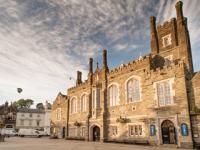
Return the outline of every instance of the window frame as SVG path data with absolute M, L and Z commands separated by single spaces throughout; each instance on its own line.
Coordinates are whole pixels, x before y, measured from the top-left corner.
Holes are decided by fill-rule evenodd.
M 127 125 L 128 129 L 127 131 L 128 131 L 127 135 L 128 133 L 128 137 L 144 137 L 145 135 L 145 131 L 144 124 L 140 123 L 134 123 L 132 124 L 133 123 Z M 139 126 L 140 128 L 141 126 L 141 134 L 130 134 L 131 133 L 130 128 L 131 127 L 133 127 L 133 130 L 135 130 L 134 133 L 136 130 L 136 128 L 138 133 L 140 132 L 139 130 Z
M 85 92 L 81 95 L 80 100 L 80 112 L 87 112 L 87 108 L 89 107 L 87 107 L 88 101 L 88 93 Z M 82 104 L 82 99 L 85 95 L 86 96 L 85 103 L 84 101 L 84 106 L 82 107 L 83 103 Z M 81 109 L 84 108 L 86 109 Z
M 107 93 L 107 98 L 109 103 L 109 107 L 111 107 L 118 106 L 120 103 L 120 90 L 119 92 L 120 88 L 119 90 L 119 84 L 117 83 L 112 83 L 110 84 L 109 84 L 107 92 L 108 94 Z M 117 93 L 115 101 L 115 106 L 113 103 L 114 100 L 112 98 L 112 103 L 111 105 L 110 92 L 110 88 L 112 87 L 115 86 L 117 90 Z M 113 92 L 112 90 L 112 94 L 113 96 Z
M 172 38 L 171 34 L 172 33 L 168 34 L 162 37 L 162 45 L 164 49 L 166 47 L 172 45 Z M 169 40 L 169 43 L 166 44 L 165 39 Z
M 155 98 L 157 107 L 163 107 L 170 106 L 175 104 L 174 101 L 175 91 L 173 87 L 174 83 L 174 78 L 168 78 L 163 80 L 162 80 L 155 82 L 154 82 L 153 86 L 156 92 L 155 93 Z M 166 105 L 166 101 L 165 103 L 164 101 L 165 105 L 160 105 L 160 102 L 158 94 L 158 90 L 157 85 L 160 83 L 166 82 L 169 81 L 170 86 L 169 84 L 170 90 L 170 97 L 171 103 Z
M 78 107 L 77 103 L 78 105 L 77 98 L 78 97 L 72 97 L 70 100 L 70 114 L 74 114 L 78 112 L 77 109 L 78 108 L 77 105 Z M 73 111 L 72 113 L 72 102 L 75 101 L 75 103 L 73 103 L 74 104 L 73 107 Z
M 125 89 L 126 103 L 127 104 L 141 102 L 142 100 L 142 88 L 141 77 L 134 75 L 130 76 L 125 82 Z M 135 79 L 139 81 L 139 100 L 135 101 L 134 100 L 130 101 L 129 102 L 128 93 L 128 84 L 130 80 L 134 80 Z

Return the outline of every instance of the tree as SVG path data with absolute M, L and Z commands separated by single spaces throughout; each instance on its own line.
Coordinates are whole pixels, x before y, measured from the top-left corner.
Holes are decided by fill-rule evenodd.
M 19 100 L 14 102 L 13 105 L 14 106 L 18 108 L 30 108 L 31 106 L 32 104 L 33 106 L 34 101 L 30 99 L 19 99 Z
M 38 103 L 36 106 L 36 108 L 40 110 L 44 110 L 44 106 L 43 103 Z

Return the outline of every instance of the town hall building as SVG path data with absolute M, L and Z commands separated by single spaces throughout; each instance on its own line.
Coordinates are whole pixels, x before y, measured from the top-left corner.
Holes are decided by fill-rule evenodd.
M 81 72 L 77 70 L 77 77 L 76 86 L 69 88 L 66 95 L 59 93 L 52 106 L 51 125 L 51 135 L 67 139 L 73 139 L 91 141 L 116 142 L 142 144 L 156 145 L 173 144 L 178 147 L 191 148 L 196 144 L 200 143 L 200 72 L 194 72 L 193 67 L 191 50 L 190 39 L 187 23 L 187 18 L 184 17 L 182 10 L 183 3 L 180 1 L 176 3 L 176 17 L 157 26 L 155 17 L 150 17 L 150 39 L 151 49 L 150 54 L 146 55 L 114 69 L 110 70 L 107 63 L 107 51 L 103 49 L 102 63 L 102 67 L 93 68 L 93 59 L 89 58 L 89 71 L 87 80 L 83 82 Z

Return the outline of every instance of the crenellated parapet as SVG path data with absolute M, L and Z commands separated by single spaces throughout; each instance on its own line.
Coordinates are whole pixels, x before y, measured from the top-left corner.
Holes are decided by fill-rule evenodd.
M 160 31 L 166 29 L 173 28 L 171 27 L 175 26 L 176 22 L 176 18 L 172 18 L 169 20 L 164 22 L 164 23 L 157 26 L 157 30 Z
M 79 84 L 75 86 L 70 88 L 66 91 L 68 91 L 68 94 L 74 91 L 87 88 L 89 85 L 89 83 L 87 79 L 86 81 Z
M 126 73 L 131 71 L 135 71 L 147 68 L 149 67 L 150 69 L 151 55 L 147 55 L 142 57 L 141 57 L 138 59 L 130 62 L 126 64 L 123 64 L 118 67 L 111 70 L 108 75 L 110 77 L 123 73 Z

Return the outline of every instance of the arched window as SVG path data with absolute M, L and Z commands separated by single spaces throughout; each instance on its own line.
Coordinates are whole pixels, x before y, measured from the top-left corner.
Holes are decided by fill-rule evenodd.
M 72 114 L 77 112 L 77 102 L 76 98 L 72 98 L 70 102 L 70 113 Z
M 80 104 L 81 106 L 80 110 L 81 108 L 81 112 L 85 112 L 87 108 L 87 95 L 85 93 L 81 98 Z
M 138 79 L 133 78 L 131 79 L 127 82 L 127 98 L 128 102 L 133 102 L 140 101 L 140 83 Z
M 108 89 L 108 97 L 110 104 L 110 106 L 115 106 L 119 104 L 118 89 L 117 85 L 111 85 Z

